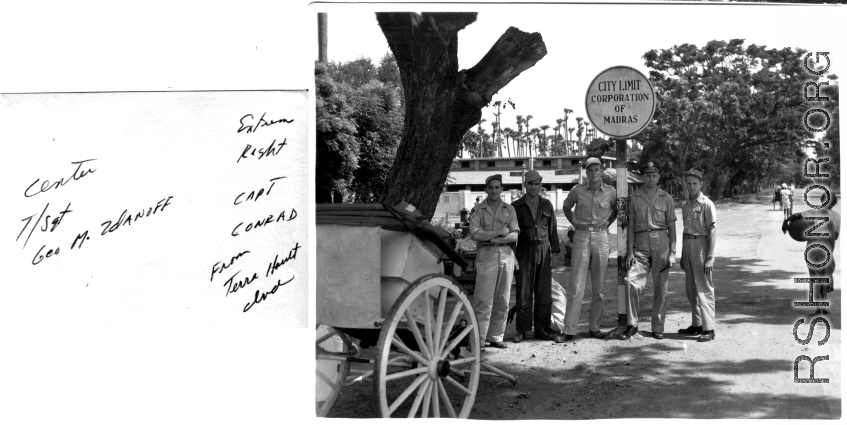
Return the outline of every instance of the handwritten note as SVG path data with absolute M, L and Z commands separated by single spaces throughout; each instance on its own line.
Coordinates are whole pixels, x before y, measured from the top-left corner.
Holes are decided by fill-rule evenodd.
M 4 343 L 17 347 L 9 361 L 18 361 L 26 371 L 10 378 L 15 383 L 83 379 L 103 383 L 95 394 L 108 393 L 112 363 L 120 359 L 119 370 L 139 380 L 158 375 L 165 364 L 237 362 L 241 360 L 217 358 L 228 344 L 262 347 L 261 343 L 232 340 L 235 334 L 255 340 L 279 338 L 279 330 L 306 327 L 308 320 L 308 247 L 307 93 L 303 91 L 220 91 L 216 92 L 174 92 L 7 94 L 0 96 L 5 157 L 10 166 L 2 170 L 2 230 L 5 276 L 3 317 L 7 319 Z M 34 360 L 45 353 L 53 353 L 47 361 Z M 123 381 L 116 388 L 127 389 L 129 385 Z

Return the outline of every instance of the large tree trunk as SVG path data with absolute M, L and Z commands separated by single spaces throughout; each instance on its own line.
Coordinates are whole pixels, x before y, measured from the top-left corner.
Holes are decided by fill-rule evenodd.
M 403 136 L 382 198 L 382 202 L 395 203 L 404 200 L 414 205 L 428 218 L 432 218 L 455 153 L 464 133 L 481 119 L 481 110 L 499 90 L 546 55 L 546 48 L 539 33 L 528 34 L 511 26 L 475 66 L 467 70 L 458 70 L 458 32 L 476 20 L 476 13 L 377 13 L 377 20 L 397 61 L 403 85 L 406 102 Z
M 723 198 L 728 184 L 731 179 L 736 173 L 728 169 L 719 169 L 716 173 L 713 185 L 714 189 L 709 199 L 715 200 L 719 200 Z

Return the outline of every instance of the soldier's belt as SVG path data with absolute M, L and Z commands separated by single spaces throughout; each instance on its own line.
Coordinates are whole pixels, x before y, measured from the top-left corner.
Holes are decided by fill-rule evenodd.
M 608 227 L 604 226 L 597 226 L 593 227 L 581 225 L 577 226 L 575 226 L 575 230 L 579 230 L 593 232 L 608 232 Z
M 482 242 L 478 245 L 485 247 L 490 247 L 488 246 L 495 247 L 507 247 L 512 245 L 509 243 L 496 243 L 486 242 Z
M 637 231 L 635 232 L 636 234 L 641 233 L 650 232 L 663 231 L 667 231 L 667 229 L 646 229 L 648 230 Z
M 550 241 L 547 239 L 528 239 L 524 241 L 529 245 L 534 246 L 536 246 L 541 245 Z
M 696 235 L 684 233 L 683 235 L 683 239 L 703 239 L 708 238 L 708 236 L 702 235 Z

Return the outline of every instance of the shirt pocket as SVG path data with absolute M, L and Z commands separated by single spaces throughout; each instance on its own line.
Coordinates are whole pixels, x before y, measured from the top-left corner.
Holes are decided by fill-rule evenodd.
M 498 215 L 497 222 L 495 225 L 495 230 L 504 227 L 508 228 L 510 223 L 512 219 L 512 214 L 507 211 L 503 211 Z
M 578 202 L 576 209 L 576 218 L 585 221 L 589 221 L 591 218 L 591 208 L 589 203 L 583 202 Z
M 594 218 L 600 220 L 607 220 L 610 214 L 611 202 L 607 200 L 608 201 L 599 201 L 595 202 L 595 211 Z
M 538 233 L 540 237 L 546 235 L 549 226 L 551 214 L 549 211 L 541 211 L 539 212 L 542 216 L 541 222 L 537 226 Z
M 654 225 L 662 227 L 666 225 L 666 205 L 653 205 L 652 208 L 653 214 L 652 216 Z

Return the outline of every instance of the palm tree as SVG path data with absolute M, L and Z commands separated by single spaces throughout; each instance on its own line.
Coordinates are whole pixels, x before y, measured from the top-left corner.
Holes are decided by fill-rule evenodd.
M 516 156 L 522 156 L 522 134 L 523 124 L 524 120 L 522 115 L 516 115 L 516 120 L 518 128 L 517 131 L 517 139 L 515 140 L 516 146 L 515 150 L 516 152 Z
M 576 117 L 577 125 L 577 155 L 582 155 L 582 141 L 585 131 L 585 125 L 583 122 L 584 119 L 581 117 Z
M 573 134 L 575 130 L 575 128 L 574 127 L 570 127 L 569 129 L 568 127 L 568 133 L 569 135 L 567 145 L 566 143 L 567 149 L 567 155 L 572 155 L 573 150 L 573 146 L 571 141 L 573 138 Z
M 525 119 L 526 130 L 527 134 L 528 152 L 527 152 L 531 157 L 532 155 L 532 142 L 530 136 L 530 120 L 535 117 L 531 115 L 527 115 Z
M 546 125 L 541 125 L 540 128 L 543 133 L 543 139 L 546 142 L 547 139 L 546 130 L 550 128 L 550 126 L 545 124 Z M 547 149 L 545 149 L 545 152 L 542 152 L 542 156 L 547 156 Z
M 573 113 L 573 109 L 564 108 L 564 126 L 567 130 L 568 126 L 568 120 L 569 114 Z M 571 138 L 567 137 L 565 141 L 570 142 Z M 568 154 L 572 151 L 569 147 L 567 150 Z
M 557 141 L 561 132 L 561 131 L 564 121 L 563 119 L 556 119 L 557 124 L 555 128 L 555 133 L 554 142 L 551 146 L 551 150 L 555 145 L 555 141 Z
M 511 151 L 509 141 L 513 131 L 511 128 L 507 127 L 501 130 L 502 135 L 505 137 L 505 142 L 507 149 L 507 154 L 510 158 L 511 156 Z
M 483 148 L 485 131 L 482 127 L 482 124 L 488 120 L 481 118 L 478 123 L 477 133 L 479 134 L 478 153 L 479 158 L 483 157 L 484 148 Z
M 500 145 L 499 140 L 497 136 L 498 134 L 497 130 L 498 130 L 496 121 L 491 123 L 492 127 L 492 157 L 496 153 L 500 157 L 502 157 L 502 149 Z
M 500 117 L 501 113 L 500 111 L 502 102 L 498 100 L 493 103 L 493 105 L 496 109 L 496 112 L 494 114 L 495 120 L 492 124 L 494 138 L 494 142 L 496 143 L 498 148 L 499 156 L 502 157 L 502 147 L 500 141 L 501 132 L 499 131 L 500 123 Z

